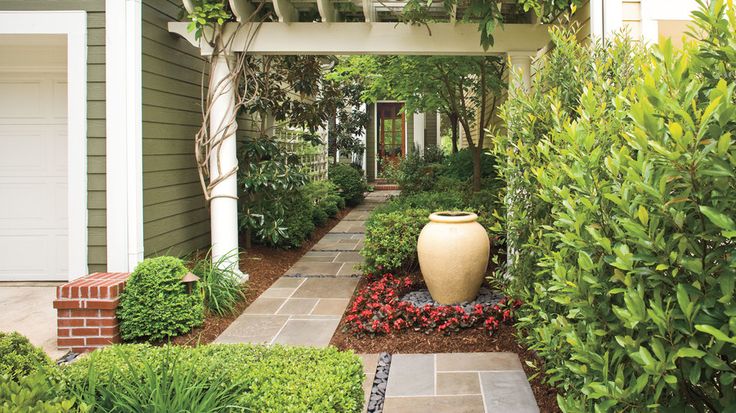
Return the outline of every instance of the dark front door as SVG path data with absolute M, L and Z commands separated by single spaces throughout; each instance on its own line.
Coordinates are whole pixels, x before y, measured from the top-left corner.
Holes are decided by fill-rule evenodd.
M 387 165 L 397 165 L 400 160 L 405 154 L 405 117 L 401 110 L 403 107 L 403 103 L 377 103 L 378 121 L 378 175 L 382 176 Z

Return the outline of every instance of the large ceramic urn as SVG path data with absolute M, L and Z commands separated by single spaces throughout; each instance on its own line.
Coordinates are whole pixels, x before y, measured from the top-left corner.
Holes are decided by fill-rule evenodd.
M 477 215 L 469 212 L 451 211 L 431 213 L 429 222 L 420 233 L 417 246 L 420 268 L 432 298 L 440 304 L 455 304 L 475 299 L 483 282 L 488 263 L 490 251 L 490 242 L 486 231 L 477 221 Z

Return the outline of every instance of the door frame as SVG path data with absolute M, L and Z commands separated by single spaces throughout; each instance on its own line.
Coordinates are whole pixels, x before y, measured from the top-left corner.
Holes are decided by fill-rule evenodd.
M 0 11 L 0 34 L 62 34 L 67 36 L 67 157 L 68 167 L 67 171 L 68 205 L 68 264 L 69 280 L 83 276 L 88 273 L 88 238 L 87 225 L 88 221 L 87 202 L 87 17 L 85 11 Z
M 374 144 L 374 174 L 373 178 L 374 180 L 378 178 L 378 159 L 379 155 L 378 146 L 379 129 L 378 125 L 380 122 L 378 111 L 378 104 L 383 103 L 398 103 L 405 104 L 405 101 L 395 100 L 379 100 L 373 103 L 374 123 L 374 132 L 373 136 Z M 406 150 L 408 143 L 408 136 L 406 116 L 403 116 L 403 124 L 402 128 L 403 132 L 403 141 L 402 145 L 405 150 L 404 157 L 408 156 L 408 150 Z

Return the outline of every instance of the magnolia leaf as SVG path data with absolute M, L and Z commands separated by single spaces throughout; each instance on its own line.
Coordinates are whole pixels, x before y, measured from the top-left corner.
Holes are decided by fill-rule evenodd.
M 592 270 L 594 268 L 594 264 L 589 254 L 584 251 L 579 251 L 578 256 L 578 264 L 583 270 L 588 271 Z
M 649 218 L 648 212 L 644 206 L 640 205 L 637 214 L 639 219 L 642 224 L 646 226 L 648 224 Z
M 703 351 L 696 349 L 688 347 L 684 347 L 679 349 L 676 355 L 677 358 L 702 358 L 706 353 Z

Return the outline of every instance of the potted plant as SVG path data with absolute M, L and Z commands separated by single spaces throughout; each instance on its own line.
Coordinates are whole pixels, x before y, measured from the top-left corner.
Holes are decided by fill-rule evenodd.
M 478 217 L 475 213 L 460 211 L 444 211 L 432 213 L 429 217 L 430 221 L 422 230 L 419 236 L 417 247 L 420 268 L 430 293 L 435 301 L 441 304 L 455 304 L 475 299 L 483 281 L 490 254 L 490 240 L 484 228 L 477 221 Z

